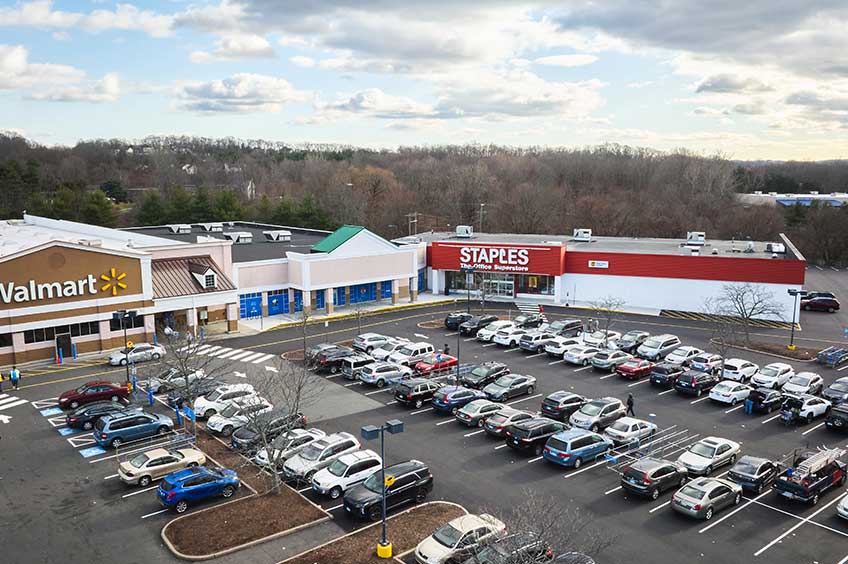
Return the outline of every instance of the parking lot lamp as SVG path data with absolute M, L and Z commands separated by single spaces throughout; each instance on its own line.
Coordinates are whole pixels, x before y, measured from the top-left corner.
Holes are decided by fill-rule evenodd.
M 796 348 L 794 344 L 794 336 L 798 306 L 798 300 L 799 296 L 803 297 L 808 293 L 802 290 L 792 289 L 788 289 L 787 291 L 790 296 L 793 296 L 794 300 L 793 309 L 793 316 L 791 326 L 790 343 L 787 348 L 790 350 L 794 351 Z
M 404 432 L 404 425 L 402 421 L 395 419 L 386 421 L 382 426 L 368 425 L 361 427 L 361 436 L 365 441 L 376 439 L 379 435 L 380 441 L 382 496 L 381 502 L 382 528 L 381 539 L 376 548 L 378 558 L 385 559 L 392 559 L 392 545 L 388 542 L 387 535 L 386 502 L 387 489 L 394 481 L 394 476 L 386 476 L 385 470 L 386 466 L 385 457 L 385 433 L 398 434 Z
M 127 332 L 127 326 L 128 322 L 136 317 L 138 311 L 132 310 L 118 310 L 112 314 L 113 320 L 120 321 L 124 336 L 125 368 L 126 366 L 126 381 L 128 385 L 130 381 L 129 352 Z

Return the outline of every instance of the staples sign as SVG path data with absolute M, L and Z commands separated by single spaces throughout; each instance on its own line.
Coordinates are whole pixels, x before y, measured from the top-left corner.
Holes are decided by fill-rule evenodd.
M 462 247 L 460 251 L 460 268 L 473 268 L 483 270 L 488 270 L 522 272 L 529 272 L 529 251 L 525 249 L 510 248 Z

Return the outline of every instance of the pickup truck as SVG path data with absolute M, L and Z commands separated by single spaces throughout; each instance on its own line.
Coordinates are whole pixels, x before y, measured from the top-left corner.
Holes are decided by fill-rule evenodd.
M 793 467 L 789 468 L 777 477 L 773 485 L 774 489 L 781 495 L 788 498 L 816 505 L 819 501 L 820 495 L 832 487 L 844 485 L 846 478 L 846 464 L 836 459 L 845 453 L 840 449 L 818 451 L 817 453 L 807 453 L 797 458 Z

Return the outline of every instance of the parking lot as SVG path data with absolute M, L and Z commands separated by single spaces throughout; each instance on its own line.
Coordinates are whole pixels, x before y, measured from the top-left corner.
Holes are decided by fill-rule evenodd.
M 578 504 L 588 519 L 615 541 L 598 562 L 676 562 L 708 557 L 721 562 L 748 562 L 754 558 L 778 562 L 848 562 L 848 524 L 836 517 L 835 506 L 845 491 L 829 491 L 815 508 L 787 500 L 769 491 L 717 514 L 709 523 L 689 520 L 670 510 L 670 491 L 655 501 L 640 500 L 621 491 L 616 468 L 645 453 L 625 446 L 615 450 L 616 462 L 601 459 L 576 470 L 563 469 L 537 457 L 523 456 L 478 429 L 459 425 L 452 416 L 436 414 L 429 406 L 411 410 L 395 403 L 390 391 L 327 376 L 326 399 L 311 408 L 310 419 L 327 432 L 346 430 L 357 435 L 359 427 L 399 417 L 407 425 L 404 434 L 387 438 L 387 456 L 389 463 L 415 457 L 430 464 L 436 484 L 432 498 L 458 502 L 473 510 L 507 511 L 528 495 L 536 495 L 557 504 Z M 78 554 L 91 561 L 171 562 L 173 558 L 162 548 L 157 532 L 173 516 L 159 507 L 154 488 L 128 488 L 117 479 L 114 454 L 97 450 L 88 432 L 67 432 L 54 406 L 58 394 L 103 367 L 83 366 L 60 374 L 39 376 L 15 395 L 28 401 L 4 412 L 15 419 L 1 429 L 0 492 L 8 505 L 3 512 L 20 517 L 10 527 L 12 562 L 55 561 L 63 555 Z M 652 387 L 645 379 L 633 382 L 537 354 L 480 343 L 426 322 L 443 318 L 445 307 L 410 314 L 372 317 L 359 322 L 367 330 L 430 342 L 440 348 L 447 342 L 464 364 L 492 360 L 506 363 L 513 372 L 537 377 L 535 392 L 508 401 L 516 408 L 537 412 L 544 396 L 561 388 L 591 397 L 634 395 L 636 417 L 654 419 L 660 431 L 643 449 L 673 458 L 698 439 L 714 435 L 742 443 L 742 452 L 778 459 L 795 449 L 848 445 L 848 436 L 829 433 L 822 421 L 786 428 L 775 414 L 747 415 L 742 408 L 713 404 L 709 399 L 679 396 L 676 392 Z M 217 342 L 205 351 L 230 362 L 232 381 L 244 381 L 242 364 L 261 366 L 279 353 L 298 348 L 295 329 Z M 614 325 L 616 331 L 639 330 L 676 333 L 684 343 L 705 348 L 712 332 L 706 323 L 628 315 Z M 310 329 L 310 342 L 348 340 L 359 330 L 354 320 Z M 340 500 L 321 499 L 301 485 L 302 493 L 332 513 L 344 531 L 360 525 L 345 518 Z M 820 373 L 827 383 L 847 373 L 813 365 L 804 368 Z M 739 351 L 738 356 L 765 365 L 777 359 Z M 830 335 L 801 331 L 802 338 L 825 345 Z M 551 320 L 575 313 L 550 309 Z M 764 337 L 784 336 L 780 331 L 763 331 Z M 119 370 L 103 377 L 122 380 Z M 122 549 L 128 541 L 133 545 L 129 555 Z M 153 411 L 167 411 L 158 401 Z M 45 526 L 55 533 L 44 539 Z M 726 474 L 727 467 L 717 470 L 714 475 Z M 802 328 L 811 314 L 802 315 Z

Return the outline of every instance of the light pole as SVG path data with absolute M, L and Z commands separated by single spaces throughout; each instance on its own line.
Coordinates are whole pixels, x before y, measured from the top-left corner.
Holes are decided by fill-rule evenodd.
M 126 378 L 126 382 L 130 383 L 129 352 L 127 330 L 127 323 L 136 317 L 138 311 L 132 310 L 118 310 L 112 314 L 113 320 L 120 321 L 124 335 L 124 348 L 125 356 Z
M 404 432 L 404 425 L 402 421 L 395 419 L 386 421 L 382 426 L 368 425 L 361 427 L 361 436 L 365 441 L 375 439 L 379 436 L 381 442 L 380 449 L 381 459 L 382 503 L 382 528 L 381 539 L 377 546 L 377 557 L 383 559 L 388 559 L 392 558 L 392 545 L 388 542 L 387 535 L 386 504 L 386 497 L 387 489 L 394 481 L 394 476 L 387 477 L 385 473 L 386 464 L 385 461 L 385 433 L 398 434 Z
M 472 284 L 473 286 L 475 269 L 468 267 L 461 268 L 461 272 L 465 274 L 466 278 L 465 282 L 467 298 L 467 313 L 471 314 L 470 313 L 471 289 Z
M 793 289 L 788 289 L 787 293 L 794 298 L 793 311 L 793 315 L 791 327 L 790 343 L 787 348 L 790 350 L 794 351 L 796 348 L 794 344 L 794 334 L 795 330 L 796 318 L 798 307 L 798 296 L 804 297 L 807 293 L 806 291 Z

